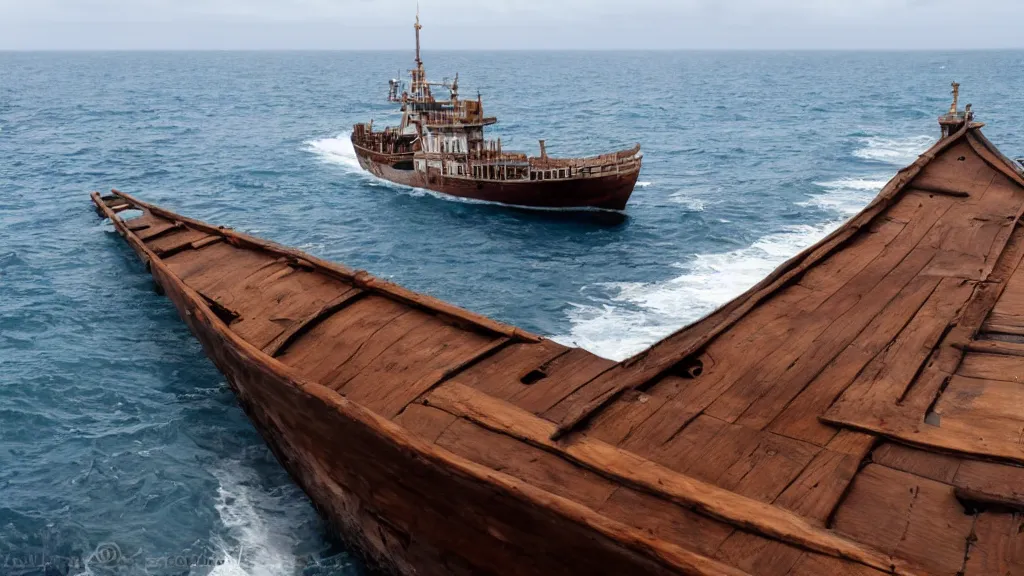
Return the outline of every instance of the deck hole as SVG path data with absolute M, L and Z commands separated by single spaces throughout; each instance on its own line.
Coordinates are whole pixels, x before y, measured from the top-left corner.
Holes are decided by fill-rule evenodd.
M 957 160 L 961 162 L 962 162 L 966 161 L 966 157 L 964 156 L 959 156 Z
M 687 378 L 696 378 L 703 374 L 703 363 L 700 359 L 694 358 L 683 362 L 679 367 L 677 373 L 681 376 Z
M 941 418 L 937 412 L 931 411 L 926 416 L 924 421 L 927 425 L 938 427 L 940 426 Z
M 521 383 L 527 385 L 531 385 L 547 377 L 547 375 L 544 371 L 537 369 L 531 371 L 525 375 L 521 379 Z

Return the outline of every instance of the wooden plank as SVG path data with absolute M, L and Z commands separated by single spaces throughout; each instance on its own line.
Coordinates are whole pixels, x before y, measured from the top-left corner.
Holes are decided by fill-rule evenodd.
M 305 377 L 318 382 L 327 381 L 336 370 L 352 360 L 359 360 L 357 356 L 372 347 L 385 347 L 404 334 L 410 326 L 409 320 L 422 323 L 430 319 L 426 315 L 395 302 L 375 295 L 368 295 L 316 325 L 280 355 L 279 360 L 299 370 Z M 403 316 L 410 316 L 396 333 L 388 335 L 387 330 L 394 320 Z
M 324 382 L 353 401 L 389 418 L 397 414 L 408 404 L 442 380 L 449 370 L 458 370 L 466 364 L 506 343 L 506 339 L 465 331 L 432 318 L 430 321 L 412 327 L 386 346 L 368 346 L 366 354 L 355 355 L 351 361 L 333 372 Z M 400 319 L 391 324 L 398 326 Z
M 666 402 L 666 398 L 659 396 L 655 396 L 635 390 L 624 392 L 621 397 L 595 416 L 593 421 L 586 431 L 588 435 L 612 445 L 621 445 L 632 436 L 637 427 Z M 645 441 L 640 447 L 651 445 Z M 659 445 L 654 443 L 655 448 Z
M 581 349 L 571 349 L 567 353 L 552 359 L 536 370 L 545 376 L 526 386 L 522 386 L 508 398 L 510 402 L 526 410 L 553 420 L 560 418 L 566 406 L 570 405 L 574 402 L 573 393 L 582 385 L 614 365 L 613 361 L 602 358 Z
M 525 481 L 530 484 L 557 495 L 574 500 L 592 509 L 600 508 L 618 486 L 598 475 L 583 469 L 555 455 L 505 435 L 490 431 L 464 419 L 456 419 L 436 440 L 437 445 L 472 461 Z
M 146 243 L 147 247 L 159 256 L 163 257 L 172 254 L 182 247 L 190 247 L 191 243 L 211 236 L 208 233 L 188 228 L 183 228 L 175 231 L 175 233 L 166 235 Z
M 810 462 L 820 449 L 805 443 L 766 432 L 726 423 L 712 440 L 687 452 L 686 457 L 671 461 L 666 456 L 673 456 L 673 447 L 665 446 L 656 461 L 670 468 L 709 482 L 747 497 L 766 502 L 773 502 Z M 690 444 L 690 438 L 683 436 L 682 440 Z
M 872 360 L 825 415 L 832 421 L 841 421 L 851 414 L 859 416 L 876 405 L 894 404 L 902 398 L 928 357 L 973 292 L 974 282 L 949 277 L 942 280 L 939 286 L 913 318 L 887 348 Z
M 817 525 L 824 526 L 827 520 L 857 473 L 861 462 L 861 458 L 827 449 L 822 449 L 811 462 L 774 502 L 775 505 L 793 511 Z
M 910 254 L 887 276 L 845 312 L 839 315 L 821 331 L 808 330 L 805 337 L 794 339 L 789 347 L 794 351 L 789 355 L 779 355 L 761 372 L 747 375 L 747 387 L 740 383 L 716 401 L 709 409 L 710 414 L 715 415 L 716 407 L 734 417 L 737 423 L 760 429 L 770 424 L 800 392 L 838 360 L 843 351 L 856 341 L 877 342 L 880 334 L 874 331 L 864 334 L 865 329 L 887 327 L 891 330 L 906 323 L 933 292 L 939 282 L 916 275 L 930 258 L 930 251 L 924 250 Z M 855 365 L 846 367 L 847 372 L 855 370 L 863 354 L 848 355 L 840 360 L 855 359 Z M 826 313 L 831 317 L 834 310 Z
M 411 403 L 401 413 L 394 418 L 395 422 L 431 443 L 435 442 L 448 427 L 458 419 L 454 416 L 441 410 L 416 403 Z
M 865 566 L 840 560 L 819 554 L 805 553 L 797 562 L 786 576 L 878 576 L 879 572 Z
M 893 469 L 902 471 L 948 484 L 952 483 L 958 468 L 961 464 L 961 459 L 948 455 L 925 451 L 890 442 L 885 442 L 872 452 L 871 458 L 874 463 Z
M 804 552 L 798 548 L 748 532 L 736 530 L 722 545 L 715 555 L 717 559 L 741 569 L 760 576 L 783 576 L 789 573 L 800 559 Z
M 168 233 L 183 228 L 183 223 L 171 220 L 156 220 L 145 228 L 135 231 L 135 235 L 144 242 L 151 240 Z
M 982 340 L 978 341 L 974 341 L 964 345 L 962 349 L 969 352 L 975 352 L 985 354 L 1013 356 L 1016 357 L 1024 357 L 1024 344 L 1011 342 L 1006 342 L 994 340 Z
M 960 466 L 951 482 L 956 488 L 957 494 L 963 499 L 985 504 L 992 504 L 1024 511 L 1024 468 L 1019 466 L 974 460 L 965 460 Z
M 951 486 L 871 463 L 858 474 L 848 494 L 836 513 L 834 524 L 835 530 L 867 545 L 915 563 L 930 574 L 956 575 L 962 567 L 968 538 L 973 527 L 973 518 L 965 513 L 955 496 Z
M 939 240 L 942 221 L 949 211 L 947 207 L 933 211 L 934 219 L 920 217 L 909 223 L 902 233 L 859 273 L 812 313 L 797 318 L 797 329 L 784 340 L 785 346 L 742 376 L 707 409 L 709 414 L 735 423 L 743 413 L 748 426 L 761 427 L 767 425 L 777 412 L 857 336 L 933 259 L 936 250 L 929 245 Z M 927 285 L 918 282 L 914 284 L 915 294 L 927 289 Z M 757 399 L 762 401 L 746 416 L 746 411 Z
M 988 380 L 999 380 L 1024 383 L 1024 358 L 1017 356 L 1011 356 L 970 352 L 965 354 L 962 362 L 957 370 L 957 374 L 964 377 Z
M 916 570 L 899 559 L 884 555 L 837 536 L 812 524 L 792 513 L 677 473 L 655 463 L 586 436 L 575 437 L 563 442 L 550 440 L 556 425 L 507 403 L 495 399 L 466 386 L 449 382 L 432 391 L 424 400 L 427 404 L 559 455 L 569 460 L 628 486 L 690 508 L 706 516 L 760 533 L 803 548 L 847 559 L 898 574 L 917 574 Z
M 507 347 L 488 359 L 457 375 L 453 380 L 461 384 L 478 389 L 482 392 L 500 399 L 507 400 L 527 386 L 522 379 L 535 370 L 544 371 L 547 363 L 569 352 L 569 348 L 548 340 L 537 343 L 518 343 Z
M 352 304 L 360 297 L 367 294 L 363 291 L 355 288 L 349 288 L 333 299 L 302 318 L 292 323 L 290 327 L 280 332 L 277 336 L 260 348 L 271 357 L 276 357 L 295 341 L 315 326 L 343 308 Z
M 977 540 L 972 546 L 965 565 L 964 576 L 1019 576 L 1024 574 L 1024 522 L 1019 514 L 986 511 L 978 514 L 974 532 Z
M 390 299 L 446 316 L 455 321 L 463 322 L 476 327 L 521 341 L 540 342 L 541 338 L 520 329 L 509 326 L 456 307 L 431 297 L 416 293 L 375 277 L 363 271 L 354 271 L 337 264 L 319 259 L 313 256 L 222 227 L 218 228 L 201 221 L 179 215 L 154 205 L 141 201 L 129 194 L 115 190 L 114 193 L 139 208 L 157 216 L 183 222 L 191 227 L 224 237 L 232 245 L 254 249 L 279 257 L 288 257 L 303 260 L 318 270 L 362 289 L 381 294 Z
M 966 437 L 980 435 L 990 441 L 1001 442 L 1008 444 L 1024 444 L 1024 400 L 1024 387 L 1021 383 L 983 380 L 953 376 L 934 407 L 935 422 L 941 429 L 950 434 L 961 433 Z
M 717 521 L 690 511 L 682 507 L 670 504 L 661 499 L 626 487 L 618 487 L 598 510 L 602 514 L 628 525 L 634 525 L 661 540 L 675 543 L 704 555 L 712 556 L 726 538 L 735 531 L 730 524 Z

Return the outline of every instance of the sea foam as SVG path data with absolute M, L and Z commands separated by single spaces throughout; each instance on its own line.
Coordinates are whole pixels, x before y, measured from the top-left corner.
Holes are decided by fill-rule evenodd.
M 573 304 L 568 313 L 571 325 L 570 333 L 553 338 L 560 343 L 582 347 L 598 355 L 615 360 L 625 359 L 687 324 L 702 317 L 754 285 L 785 260 L 824 237 L 839 225 L 841 221 L 831 221 L 822 224 L 793 226 L 776 233 L 764 236 L 748 247 L 724 253 L 699 254 L 679 266 L 685 273 L 667 281 L 654 283 L 607 283 L 600 285 L 615 292 L 609 302 L 598 304 Z
M 931 146 L 937 140 L 932 136 L 921 135 L 909 137 L 897 138 L 869 137 L 860 139 L 861 147 L 853 152 L 854 156 L 861 159 L 901 166 L 912 163 L 917 157 Z

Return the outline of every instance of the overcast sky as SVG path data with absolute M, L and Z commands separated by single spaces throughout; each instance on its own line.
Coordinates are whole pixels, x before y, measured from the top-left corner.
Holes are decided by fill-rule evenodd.
M 421 0 L 425 47 L 435 49 L 936 49 L 1024 48 L 1024 0 L 702 0 Z M 416 8 L 416 0 L 0 0 L 0 49 L 407 49 L 411 42 L 411 24 Z

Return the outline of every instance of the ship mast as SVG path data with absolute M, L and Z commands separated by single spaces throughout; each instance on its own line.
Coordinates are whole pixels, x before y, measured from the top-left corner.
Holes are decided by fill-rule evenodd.
M 422 28 L 419 17 L 419 6 L 417 3 L 417 12 L 414 27 L 416 39 L 416 49 L 415 58 L 416 68 L 412 72 L 413 82 L 411 88 L 413 98 L 419 100 L 430 100 L 430 91 L 429 84 L 426 79 L 423 64 L 421 57 L 420 32 Z
M 420 31 L 422 27 L 419 20 L 419 6 L 417 2 L 417 7 L 416 20 L 414 25 L 416 40 L 416 54 L 415 61 L 419 69 L 423 68 L 422 67 L 422 63 L 420 55 Z

